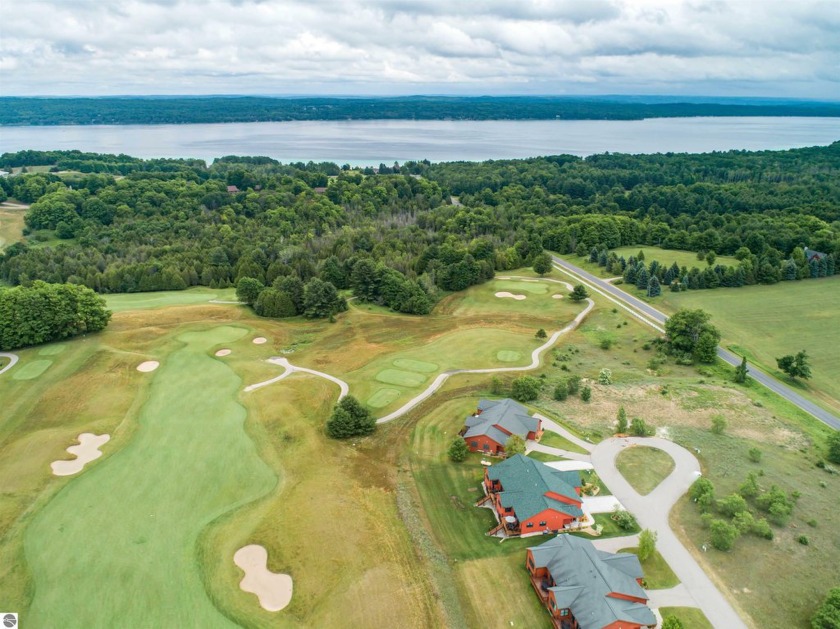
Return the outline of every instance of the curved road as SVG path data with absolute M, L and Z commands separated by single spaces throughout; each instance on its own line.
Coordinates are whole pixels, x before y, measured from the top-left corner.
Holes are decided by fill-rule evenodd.
M 9 370 L 17 363 L 19 359 L 18 355 L 12 353 L 0 352 L 0 357 L 5 357 L 10 359 L 9 364 L 4 367 L 0 370 L 0 374 L 1 374 Z
M 670 441 L 657 438 L 613 438 L 602 441 L 592 451 L 592 462 L 598 475 L 627 510 L 635 515 L 640 526 L 644 529 L 651 529 L 657 533 L 657 549 L 680 580 L 688 594 L 716 628 L 737 629 L 746 629 L 746 624 L 670 528 L 669 513 L 674 505 L 701 474 L 698 461 L 688 450 Z M 669 454 L 675 461 L 675 470 L 649 494 L 642 496 L 630 485 L 617 469 L 615 459 L 622 450 L 631 445 L 643 445 L 660 449 Z
M 586 271 L 556 256 L 552 256 L 556 268 L 574 276 L 595 291 L 626 309 L 648 325 L 662 332 L 667 316 L 650 305 Z M 748 373 L 753 379 L 784 398 L 796 406 L 832 428 L 840 431 L 840 418 L 805 398 L 789 387 L 771 376 L 753 366 L 748 366 Z M 717 354 L 724 361 L 733 366 L 739 366 L 742 358 L 721 347 L 717 347 Z
M 340 389 L 339 401 L 349 394 L 349 386 L 346 382 L 328 374 L 307 368 L 299 367 L 292 365 L 286 358 L 280 357 L 267 358 L 267 362 L 278 365 L 284 368 L 284 372 L 280 375 L 271 379 L 245 387 L 243 392 L 249 392 L 269 385 L 284 379 L 293 373 L 300 372 L 311 374 L 328 380 L 338 385 Z

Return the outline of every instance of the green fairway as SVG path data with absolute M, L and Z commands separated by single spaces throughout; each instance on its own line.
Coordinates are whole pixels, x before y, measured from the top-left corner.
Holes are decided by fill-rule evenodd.
M 702 290 L 679 293 L 663 292 L 662 309 L 671 312 L 681 308 L 701 308 L 712 315 L 712 323 L 721 330 L 723 344 L 740 354 L 745 353 L 749 359 L 779 378 L 787 381 L 787 377 L 776 368 L 776 358 L 805 349 L 811 358 L 813 378 L 806 383 L 814 397 L 835 412 L 840 412 L 840 319 L 840 275 L 829 278 L 780 283 L 770 286 L 754 286 L 735 289 Z
M 114 312 L 165 307 L 178 305 L 205 304 L 212 300 L 229 301 L 236 301 L 235 289 L 213 289 L 202 287 L 196 287 L 187 290 L 179 291 L 165 291 L 104 295 L 107 307 Z
M 506 291 L 515 294 L 528 293 L 532 295 L 544 295 L 548 293 L 550 289 L 550 284 L 536 280 L 531 281 L 519 280 L 509 280 L 499 279 L 493 281 L 491 285 L 492 289 L 496 292 L 502 292 Z
M 519 361 L 522 357 L 521 352 L 510 350 L 500 350 L 497 354 L 497 360 L 504 362 L 515 362 Z
M 63 352 L 68 346 L 64 344 L 52 344 L 42 348 L 38 352 L 38 356 L 50 356 L 57 355 Z
M 44 373 L 54 362 L 50 360 L 36 360 L 22 365 L 16 368 L 11 377 L 16 380 L 30 380 L 38 377 Z
M 186 332 L 177 337 L 182 346 L 168 355 L 154 374 L 149 396 L 139 413 L 138 429 L 125 447 L 71 480 L 34 518 L 24 535 L 24 548 L 35 586 L 27 624 L 40 627 L 235 626 L 217 609 L 207 595 L 196 552 L 199 535 L 211 521 L 269 492 L 276 482 L 276 476 L 257 455 L 255 445 L 242 428 L 247 411 L 234 400 L 242 382 L 227 365 L 206 355 L 217 344 L 234 342 L 248 334 L 245 328 L 223 326 L 202 332 Z
M 387 384 L 391 384 L 408 387 L 417 387 L 424 383 L 428 379 L 424 375 L 411 372 L 393 369 L 387 369 L 380 372 L 376 375 L 376 380 Z
M 390 404 L 400 396 L 400 391 L 392 388 L 382 388 L 378 390 L 367 400 L 367 404 L 373 408 L 382 408 Z
M 439 368 L 438 364 L 416 360 L 406 359 L 398 359 L 393 362 L 395 367 L 409 371 L 424 373 L 432 373 L 438 370 Z
M 675 466 L 673 458 L 665 452 L 659 449 L 646 446 L 633 446 L 625 449 L 620 452 L 616 460 L 616 467 L 629 483 L 642 495 L 647 495 L 661 483 L 673 470 Z

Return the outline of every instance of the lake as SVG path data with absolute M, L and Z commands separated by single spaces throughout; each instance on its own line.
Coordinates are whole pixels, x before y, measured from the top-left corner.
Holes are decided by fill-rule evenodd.
M 193 157 L 208 160 L 225 155 L 264 155 L 283 161 L 329 161 L 363 166 L 423 159 L 438 161 L 502 159 L 561 154 L 586 155 L 607 152 L 641 153 L 781 149 L 827 144 L 840 139 L 840 118 L 722 117 L 662 118 L 633 121 L 408 121 L 318 121 L 161 125 L 0 127 L 0 151 L 71 149 L 102 153 L 123 153 L 140 157 Z

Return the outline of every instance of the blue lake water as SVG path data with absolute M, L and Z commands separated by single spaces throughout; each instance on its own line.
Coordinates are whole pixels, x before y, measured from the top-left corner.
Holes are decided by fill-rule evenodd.
M 502 159 L 560 154 L 587 155 L 606 152 L 640 153 L 780 149 L 829 144 L 840 139 L 840 118 L 774 117 L 702 117 L 694 118 L 664 118 L 635 121 L 409 121 L 317 121 L 168 125 L 4 127 L 0 127 L 0 153 L 28 149 L 71 149 L 107 153 L 124 153 L 141 157 L 193 157 L 208 160 L 225 155 L 266 155 L 282 161 L 332 161 L 340 164 L 369 165 L 425 159 L 440 161 Z

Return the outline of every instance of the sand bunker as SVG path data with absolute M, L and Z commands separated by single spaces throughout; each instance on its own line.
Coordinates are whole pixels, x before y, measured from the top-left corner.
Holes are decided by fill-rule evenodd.
M 564 297 L 564 295 L 560 293 L 556 294 L 555 294 L 551 297 L 554 299 L 563 299 Z
M 267 343 L 267 339 L 263 337 L 258 337 L 254 339 L 253 338 L 253 343 L 259 345 Z
M 216 357 L 222 357 L 227 356 L 231 354 L 231 350 L 229 349 L 219 349 L 215 354 Z
M 98 449 L 110 440 L 109 434 L 97 435 L 90 433 L 83 433 L 78 436 L 79 445 L 74 445 L 67 448 L 67 452 L 76 456 L 77 458 L 73 460 L 61 460 L 52 462 L 51 467 L 54 475 L 59 476 L 67 476 L 75 474 L 81 471 L 86 464 L 102 456 L 103 453 Z
M 515 294 L 505 291 L 500 292 L 496 292 L 495 295 L 498 298 L 511 298 L 517 300 L 525 300 L 527 296 L 519 294 Z
M 240 587 L 243 591 L 255 594 L 258 598 L 261 606 L 268 611 L 274 612 L 282 610 L 290 603 L 293 589 L 292 579 L 289 575 L 272 573 L 267 568 L 268 553 L 262 545 L 247 545 L 237 551 L 234 555 L 234 563 L 246 574 L 240 583 Z
M 137 370 L 144 373 L 151 372 L 157 369 L 160 363 L 157 361 L 146 361 L 137 366 Z

